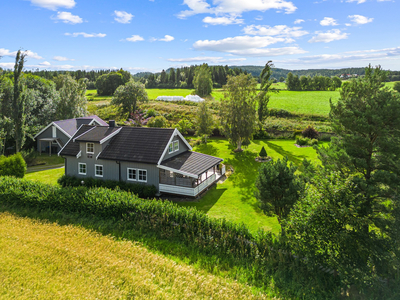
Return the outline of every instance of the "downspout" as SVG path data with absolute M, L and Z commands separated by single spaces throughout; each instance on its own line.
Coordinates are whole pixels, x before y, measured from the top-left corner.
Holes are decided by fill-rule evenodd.
M 118 181 L 121 181 L 121 166 L 120 161 L 116 161 L 116 162 L 119 166 L 119 170 L 118 174 L 119 176 L 118 177 Z

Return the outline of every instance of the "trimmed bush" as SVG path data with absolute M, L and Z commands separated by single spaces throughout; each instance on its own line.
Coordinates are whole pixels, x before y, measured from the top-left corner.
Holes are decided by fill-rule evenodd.
M 141 198 L 154 198 L 157 192 L 157 188 L 153 185 L 148 185 L 137 183 L 128 183 L 123 181 L 105 180 L 98 179 L 89 177 L 84 179 L 73 176 L 64 175 L 57 180 L 59 184 L 64 187 L 78 187 L 82 186 L 90 188 L 98 187 L 102 187 L 112 189 L 118 189 L 132 193 L 136 195 Z
M 27 168 L 27 167 L 26 163 L 21 154 L 22 153 L 17 153 L 15 154 L 7 157 L 3 156 L 0 156 L 0 176 L 14 176 L 18 178 L 23 178 L 26 172 Z
M 312 146 L 318 144 L 318 140 L 317 139 L 313 139 L 307 138 L 298 137 L 296 140 L 296 144 L 300 146 Z
M 260 157 L 267 157 L 268 156 L 264 146 L 263 146 L 259 154 Z
M 318 139 L 319 134 L 317 130 L 310 125 L 302 131 L 302 136 L 305 138 L 314 139 Z

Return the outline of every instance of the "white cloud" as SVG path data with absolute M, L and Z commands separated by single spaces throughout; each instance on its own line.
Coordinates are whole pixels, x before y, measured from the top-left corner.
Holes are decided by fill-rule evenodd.
M 77 3 L 73 0 L 28 0 L 32 3 L 30 4 L 41 7 L 52 10 L 56 10 L 59 8 L 65 8 L 69 9 L 73 8 L 76 4 Z
M 348 17 L 350 20 L 358 25 L 366 24 L 371 22 L 375 19 L 373 18 L 368 18 L 364 16 L 360 15 L 349 15 Z
M 301 19 L 296 19 L 294 22 L 294 24 L 299 24 L 303 22 L 305 22 L 305 20 Z
M 144 38 L 138 35 L 132 35 L 132 37 L 128 38 L 127 38 L 121 41 L 127 41 L 132 42 L 143 41 L 144 39 Z
M 44 67 L 47 67 L 51 65 L 51 63 L 47 61 L 45 61 L 38 64 L 42 66 Z
M 67 57 L 59 56 L 55 56 L 54 55 L 53 60 L 58 61 L 72 61 L 75 59 L 68 59 Z
M 62 21 L 63 23 L 72 24 L 76 24 L 81 23 L 84 21 L 79 16 L 71 14 L 70 12 L 57 12 L 57 16 L 53 17 L 52 18 L 52 19 L 58 21 Z
M 276 56 L 288 55 L 301 54 L 307 53 L 308 52 L 296 46 L 292 47 L 270 48 L 255 48 L 242 50 L 238 50 L 230 51 L 230 53 L 241 56 L 263 57 Z
M 284 0 L 215 0 L 213 1 L 214 7 L 213 7 L 205 0 L 184 0 L 184 4 L 188 6 L 190 10 L 181 11 L 178 15 L 179 18 L 185 18 L 194 15 L 203 13 L 214 14 L 218 15 L 223 14 L 239 15 L 245 12 L 254 11 L 261 11 L 263 12 L 270 9 L 283 10 L 287 13 L 293 13 L 297 8 L 292 2 Z
M 167 59 L 168 61 L 173 62 L 193 62 L 197 63 L 200 62 L 219 63 L 228 63 L 244 61 L 247 59 L 245 58 L 235 58 L 229 59 L 221 57 L 207 57 L 199 56 L 201 57 L 181 58 L 173 58 Z
M 318 34 L 308 41 L 309 42 L 311 43 L 322 42 L 326 43 L 338 40 L 347 39 L 349 34 L 347 33 L 343 33 L 338 29 L 334 29 L 326 32 L 320 32 L 318 31 L 314 33 Z
M 203 19 L 204 24 L 205 23 L 211 25 L 224 25 L 239 24 L 243 24 L 244 19 L 236 19 L 238 18 L 234 16 L 226 17 L 212 17 L 208 16 Z
M 334 26 L 338 25 L 335 19 L 334 18 L 326 17 L 324 19 L 320 21 L 320 25 L 325 26 Z
M 365 3 L 367 1 L 365 0 L 347 0 L 345 1 L 350 3 L 353 2 L 357 2 L 357 4 Z
M 159 41 L 170 42 L 174 40 L 174 37 L 170 35 L 165 35 L 164 38 L 151 38 L 151 41 Z
M 90 38 L 95 37 L 102 38 L 106 36 L 106 34 L 100 33 L 93 33 L 89 34 L 84 32 L 77 32 L 73 33 L 65 33 L 66 37 L 67 36 L 75 37 L 82 36 L 85 38 Z
M 9 50 L 4 48 L 0 48 L 0 56 L 16 57 L 17 51 L 10 52 L 12 51 Z M 40 56 L 36 53 L 29 50 L 24 51 L 22 50 L 21 52 L 25 53 L 27 57 L 30 57 L 34 59 L 42 59 L 44 58 Z
M 259 21 L 263 20 L 263 17 L 262 16 L 258 16 L 254 18 L 256 19 L 255 20 Z
M 308 32 L 300 29 L 303 29 L 300 27 L 289 27 L 285 25 L 278 25 L 271 27 L 267 25 L 248 25 L 250 26 L 246 26 L 243 30 L 245 34 L 252 35 L 272 36 L 295 37 L 300 37 L 304 35 L 308 34 Z
M 135 16 L 127 12 L 123 11 L 119 11 L 115 10 L 114 13 L 115 17 L 114 20 L 120 23 L 126 24 L 130 23 L 131 19 Z
M 10 69 L 14 68 L 14 63 L 10 62 L 11 63 L 0 63 L 0 67 L 4 69 Z

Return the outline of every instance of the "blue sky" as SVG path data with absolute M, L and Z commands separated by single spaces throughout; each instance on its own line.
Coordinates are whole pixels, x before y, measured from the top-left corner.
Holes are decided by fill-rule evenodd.
M 385 69 L 400 70 L 400 41 L 399 0 L 319 0 L 314 1 L 284 0 L 53 0 L 0 0 L 0 67 L 12 68 L 16 50 L 21 49 L 28 51 L 26 67 L 59 70 L 113 68 L 123 68 L 134 73 L 142 71 L 158 71 L 169 68 L 206 62 L 212 65 L 263 65 L 271 59 L 276 67 L 290 69 L 360 67 L 380 64 Z

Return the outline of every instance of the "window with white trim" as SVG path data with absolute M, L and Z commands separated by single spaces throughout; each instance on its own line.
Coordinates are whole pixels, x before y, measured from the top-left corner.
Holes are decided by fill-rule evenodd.
M 86 163 L 78 163 L 78 173 L 81 175 L 86 175 Z
M 169 154 L 174 152 L 179 151 L 179 140 L 178 140 L 171 142 L 169 145 Z
M 137 170 L 133 168 L 127 168 L 127 180 L 132 181 L 137 181 Z
M 86 153 L 90 154 L 94 154 L 94 143 L 86 143 Z
M 103 165 L 97 165 L 96 163 L 95 168 L 95 176 L 98 177 L 103 177 Z
M 139 169 L 138 170 L 138 181 L 141 182 L 147 182 L 147 170 Z
M 179 140 L 173 142 L 174 144 L 174 152 L 177 151 L 179 151 Z
M 57 137 L 56 131 L 57 133 L 57 131 L 55 126 L 52 126 L 52 136 L 53 138 Z

